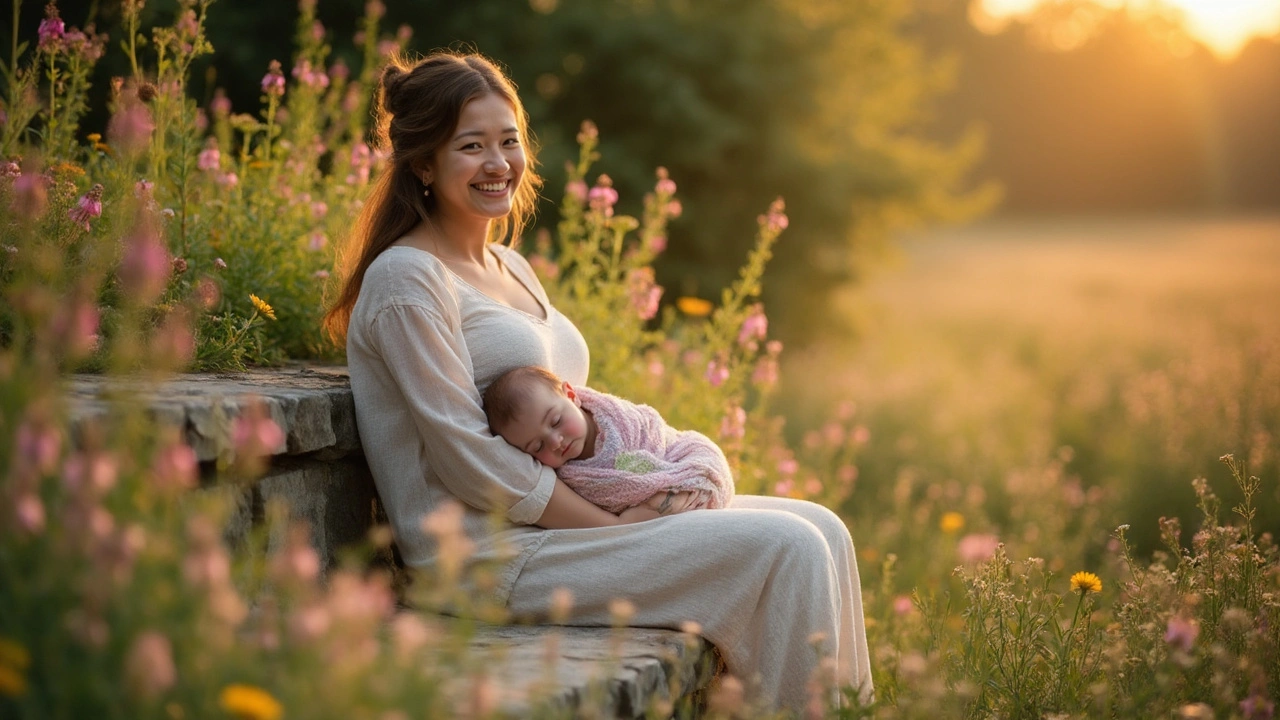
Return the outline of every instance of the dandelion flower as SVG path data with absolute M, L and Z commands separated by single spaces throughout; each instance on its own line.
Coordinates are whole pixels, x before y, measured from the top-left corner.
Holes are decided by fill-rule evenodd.
M 943 514 L 940 519 L 939 526 L 942 531 L 949 534 L 957 532 L 965 526 L 965 520 L 963 515 L 957 512 L 951 511 Z
M 701 298 L 686 296 L 678 299 L 676 303 L 679 310 L 685 314 L 694 317 L 704 317 L 709 315 L 713 311 L 713 306 L 711 302 Z
M 258 312 L 272 320 L 278 320 L 272 306 L 254 294 L 250 294 L 249 297 L 253 305 Z
M 242 720 L 277 720 L 283 716 L 283 706 L 269 693 L 255 686 L 240 684 L 232 684 L 225 687 L 219 695 L 219 704 L 224 710 Z
M 1097 575 L 1092 573 L 1081 571 L 1071 576 L 1070 581 L 1071 590 L 1082 594 L 1101 592 L 1102 586 L 1102 581 Z

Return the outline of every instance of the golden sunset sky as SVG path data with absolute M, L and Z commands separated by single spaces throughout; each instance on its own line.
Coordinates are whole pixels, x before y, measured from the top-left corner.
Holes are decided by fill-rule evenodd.
M 1233 58 L 1249 40 L 1255 37 L 1273 37 L 1280 33 L 1280 0 L 1093 0 L 1097 5 L 1111 9 L 1124 9 L 1138 16 L 1179 17 L 1189 35 L 1203 43 L 1222 59 Z M 1058 4 L 1061 0 L 974 0 L 970 10 L 974 24 L 984 31 L 998 32 L 1011 20 L 1026 17 L 1049 6 Z M 1067 50 L 1073 42 L 1073 37 L 1088 34 L 1082 26 L 1074 35 L 1069 24 L 1062 29 L 1061 43 Z

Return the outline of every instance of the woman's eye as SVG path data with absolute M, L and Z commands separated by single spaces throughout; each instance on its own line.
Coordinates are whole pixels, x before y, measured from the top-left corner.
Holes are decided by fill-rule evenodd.
M 561 417 L 556 417 L 552 424 L 552 427 L 558 427 L 561 422 Z
M 541 451 L 542 447 L 542 443 L 540 442 L 533 446 L 530 450 L 530 454 L 535 454 Z
M 465 145 L 461 148 L 462 150 L 479 149 L 479 143 L 469 143 Z
M 516 138 L 509 138 L 503 143 L 509 146 L 514 146 L 519 145 L 519 140 Z

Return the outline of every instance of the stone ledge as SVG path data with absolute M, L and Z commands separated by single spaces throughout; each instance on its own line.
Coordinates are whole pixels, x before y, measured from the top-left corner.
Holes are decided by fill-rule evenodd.
M 708 684 L 716 669 L 714 651 L 705 640 L 669 630 L 634 628 L 627 629 L 536 626 L 481 626 L 469 644 L 474 652 L 494 658 L 489 668 L 499 680 L 498 709 L 503 716 L 528 717 L 539 709 L 578 717 L 585 716 L 627 718 L 671 716 L 675 704 L 689 699 Z
M 348 375 L 345 367 L 309 366 L 230 373 L 174 375 L 159 383 L 144 379 L 80 375 L 71 376 L 67 391 L 74 425 L 108 415 L 112 394 L 127 394 L 131 402 L 141 402 L 158 423 L 179 429 L 200 460 L 234 459 L 234 446 L 231 441 L 231 424 L 250 404 L 261 402 L 284 434 L 284 441 L 274 450 L 278 456 L 317 453 L 328 459 L 356 453 L 360 448 Z
M 162 424 L 176 428 L 207 468 L 217 459 L 234 460 L 231 424 L 250 404 L 262 402 L 285 436 L 264 476 L 250 487 L 215 486 L 205 491 L 227 493 L 233 510 L 226 536 L 233 546 L 243 544 L 254 524 L 264 521 L 263 506 L 275 500 L 286 502 L 292 518 L 306 521 L 312 529 L 313 541 L 326 566 L 331 566 L 340 547 L 364 538 L 373 521 L 376 494 L 360 447 L 347 368 L 318 366 L 228 373 L 177 375 L 158 383 L 142 379 L 79 375 L 69 378 L 68 393 L 73 433 L 91 421 L 109 417 L 113 395 L 124 394 Z M 709 682 L 718 662 L 711 644 L 670 630 L 553 627 L 549 626 L 483 626 L 470 641 L 472 650 L 493 659 L 488 665 L 498 685 L 500 714 L 513 717 L 540 715 L 629 719 L 670 714 L 672 707 L 688 703 Z M 268 553 L 283 539 L 283 528 L 268 528 Z

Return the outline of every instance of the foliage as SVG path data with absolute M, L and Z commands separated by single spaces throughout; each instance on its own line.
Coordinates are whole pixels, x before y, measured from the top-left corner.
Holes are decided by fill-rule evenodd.
M 997 191 L 990 185 L 973 188 L 966 175 L 982 150 L 982 135 L 973 129 L 946 143 L 921 140 L 931 101 L 949 84 L 950 64 L 928 56 L 904 29 L 923 3 L 907 0 L 867 3 L 823 0 L 679 1 L 459 3 L 434 0 L 420 6 L 438 20 L 418 35 L 426 47 L 464 41 L 505 62 L 523 91 L 542 144 L 551 186 L 561 179 L 560 166 L 574 160 L 573 139 L 580 118 L 592 117 L 604 132 L 605 169 L 624 196 L 638 196 L 649 186 L 652 163 L 661 163 L 680 179 L 688 212 L 672 234 L 671 251 L 658 263 L 658 279 L 683 295 L 709 298 L 733 280 L 740 259 L 750 249 L 751 216 L 774 196 L 786 196 L 794 223 L 769 272 L 769 300 L 784 340 L 821 336 L 840 320 L 823 312 L 835 288 L 859 277 L 867 260 L 883 252 L 890 230 L 922 221 L 968 217 L 992 206 Z
M 315 3 L 301 3 L 290 81 L 275 61 L 261 80 L 261 110 L 255 115 L 234 112 L 222 93 L 215 96 L 206 113 L 187 96 L 187 80 L 193 61 L 213 50 L 205 34 L 208 0 L 183 0 L 173 26 L 152 28 L 149 38 L 139 26 L 142 2 L 126 2 L 123 7 L 126 38 L 121 43 L 133 75 L 112 80 L 111 119 L 102 132 L 90 132 L 84 145 L 75 141 L 89 77 L 106 38 L 65 30 L 50 4 L 35 54 L 23 65 L 20 49 L 4 72 L 8 83 L 3 141 L 6 152 L 25 159 L 9 173 L 42 180 L 46 188 L 29 191 L 51 200 L 10 206 L 46 229 L 42 236 L 66 246 L 100 234 L 122 239 L 121 273 L 109 273 L 94 293 L 103 322 L 94 354 L 84 367 L 100 368 L 116 338 L 112 321 L 130 265 L 142 284 L 162 287 L 140 332 L 147 337 L 169 326 L 189 324 L 195 345 L 181 351 L 195 369 L 234 369 L 249 363 L 277 363 L 287 358 L 326 358 L 340 353 L 322 337 L 319 324 L 334 257 L 330 237 L 341 235 L 352 222 L 378 158 L 364 142 L 370 89 L 380 57 L 404 44 L 378 36 L 379 7 L 371 5 L 362 26 L 364 63 L 357 77 L 341 62 L 325 69 L 329 49 L 324 27 L 315 20 Z M 67 221 L 76 194 L 101 186 L 78 222 Z M 0 228 L 0 243 L 20 249 L 14 223 Z M 155 65 L 146 70 L 144 49 Z

